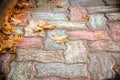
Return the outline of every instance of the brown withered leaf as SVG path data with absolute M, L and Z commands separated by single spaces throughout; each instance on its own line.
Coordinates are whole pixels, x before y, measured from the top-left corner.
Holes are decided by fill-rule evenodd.
M 62 36 L 58 36 L 57 32 L 53 37 L 50 37 L 51 39 L 60 44 L 65 43 L 69 41 L 67 38 L 67 35 Z
M 58 2 L 57 5 L 58 8 L 63 8 L 63 3 L 62 2 Z

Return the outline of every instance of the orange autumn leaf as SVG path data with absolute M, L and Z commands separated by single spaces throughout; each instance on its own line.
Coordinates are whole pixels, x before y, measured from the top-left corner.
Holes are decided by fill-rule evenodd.
M 55 0 L 49 0 L 53 3 L 55 3 L 57 1 Z
M 101 36 L 103 36 L 101 32 L 95 33 L 95 36 L 93 37 L 98 38 L 99 38 L 99 39 L 103 37 Z
M 85 19 L 89 19 L 89 15 L 87 13 L 83 15 L 82 18 Z
M 63 3 L 62 2 L 58 2 L 57 5 L 58 8 L 62 8 L 63 7 Z
M 51 39 L 60 44 L 65 43 L 69 41 L 67 38 L 67 35 L 62 36 L 58 36 L 57 32 L 53 37 L 50 37 Z

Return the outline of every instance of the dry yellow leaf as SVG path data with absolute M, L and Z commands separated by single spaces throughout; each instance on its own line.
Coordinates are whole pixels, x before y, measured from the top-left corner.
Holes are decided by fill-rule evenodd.
M 95 36 L 93 37 L 98 38 L 99 38 L 99 39 L 103 37 L 101 36 L 103 36 L 101 32 L 95 33 Z
M 62 8 L 63 7 L 63 3 L 62 2 L 58 2 L 57 5 L 58 8 Z
M 82 18 L 85 19 L 89 19 L 89 15 L 87 13 L 83 15 Z
M 65 43 L 69 41 L 67 38 L 67 35 L 63 36 L 58 36 L 57 32 L 53 37 L 50 37 L 51 39 L 60 44 Z

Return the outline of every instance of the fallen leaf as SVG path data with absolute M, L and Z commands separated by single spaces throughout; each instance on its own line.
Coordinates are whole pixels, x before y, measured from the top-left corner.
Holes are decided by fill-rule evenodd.
M 58 8 L 62 8 L 63 6 L 62 2 L 58 2 L 57 5 Z
M 101 36 L 103 36 L 101 32 L 95 33 L 95 36 L 93 37 L 98 38 L 99 38 L 99 39 L 103 37 Z
M 85 19 L 89 19 L 89 15 L 87 13 L 83 15 L 82 18 Z
M 50 37 L 51 39 L 60 44 L 65 43 L 69 41 L 67 38 L 67 35 L 63 36 L 58 36 L 57 32 L 53 37 Z
M 53 3 L 55 3 L 57 1 L 55 0 L 49 0 Z

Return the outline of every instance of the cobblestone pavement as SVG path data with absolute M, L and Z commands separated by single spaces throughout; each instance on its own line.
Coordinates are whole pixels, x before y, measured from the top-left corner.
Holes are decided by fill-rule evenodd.
M 112 69 L 116 66 L 116 67 L 120 67 L 120 12 L 119 14 L 120 9 L 114 5 L 120 5 L 120 3 L 119 2 L 115 2 L 115 0 L 63 0 L 58 0 L 54 3 L 52 3 L 48 0 L 43 0 L 44 3 L 42 7 L 38 6 L 39 4 L 38 5 L 39 0 L 33 1 L 35 0 L 29 0 L 36 4 L 35 8 L 33 9 L 28 10 L 29 14 L 24 17 L 26 17 L 23 23 L 23 24 L 15 26 L 17 28 L 16 33 L 19 33 L 24 35 L 23 41 L 18 45 L 16 46 L 18 47 L 17 52 L 17 56 L 14 61 L 10 64 L 10 72 L 8 76 L 8 80 L 95 80 L 110 79 L 114 77 L 116 72 Z M 58 27 L 54 30 L 47 30 L 45 33 L 45 37 L 43 38 L 39 36 L 41 34 L 36 34 L 30 31 L 29 25 L 32 25 L 32 20 L 35 20 L 38 19 L 49 21 L 52 24 L 56 24 L 57 26 Z M 54 36 L 52 35 L 56 33 L 60 35 L 67 35 L 69 40 L 69 42 L 64 44 L 59 44 L 50 39 L 50 36 Z M 63 8 L 58 8 L 56 7 L 56 3 L 57 1 L 61 1 L 63 4 Z M 88 13 L 89 17 L 89 20 L 82 18 L 83 15 Z

